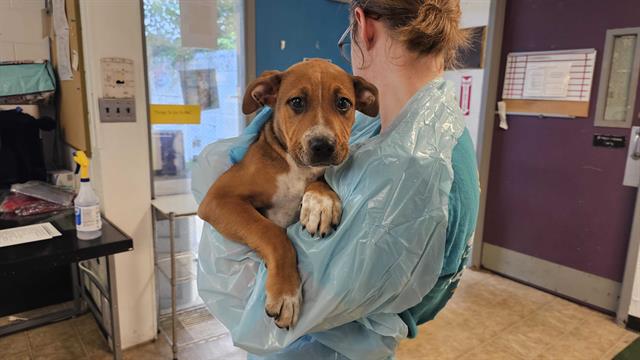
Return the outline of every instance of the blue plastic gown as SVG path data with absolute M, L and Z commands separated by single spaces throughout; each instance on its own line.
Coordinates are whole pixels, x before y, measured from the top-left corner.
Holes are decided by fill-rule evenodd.
M 379 122 L 360 116 L 353 130 L 351 154 L 342 165 L 327 170 L 325 178 L 344 203 L 341 223 L 335 232 L 322 239 L 311 237 L 297 222 L 286 230 L 296 249 L 303 286 L 303 304 L 301 316 L 296 326 L 288 331 L 277 328 L 264 311 L 266 270 L 258 256 L 246 246 L 225 239 L 210 226 L 205 225 L 199 251 L 198 290 L 207 307 L 230 331 L 235 345 L 265 359 L 391 359 L 399 340 L 407 336 L 408 327 L 398 314 L 418 304 L 437 282 L 444 264 L 449 198 L 453 179 L 452 150 L 465 128 L 451 85 L 438 78 L 417 92 L 386 131 L 378 135 Z M 241 157 L 257 132 L 270 115 L 268 108 L 261 111 L 242 137 L 215 142 L 204 149 L 193 167 L 192 186 L 196 200 L 201 201 L 215 179 Z

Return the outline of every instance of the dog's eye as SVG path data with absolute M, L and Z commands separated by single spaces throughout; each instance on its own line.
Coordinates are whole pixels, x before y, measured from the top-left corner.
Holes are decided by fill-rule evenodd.
M 351 107 L 351 105 L 352 105 L 350 100 L 344 97 L 339 97 L 336 102 L 336 106 L 339 111 L 344 112 L 348 111 Z
M 303 98 L 299 97 L 294 97 L 288 100 L 288 102 L 289 106 L 297 113 L 302 113 L 300 112 L 304 111 L 305 106 L 305 102 Z

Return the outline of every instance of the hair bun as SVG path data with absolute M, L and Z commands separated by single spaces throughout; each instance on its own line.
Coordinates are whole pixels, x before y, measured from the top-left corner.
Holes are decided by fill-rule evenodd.
M 419 13 L 419 17 L 431 12 L 443 15 L 445 11 L 442 6 L 435 1 L 427 1 L 422 5 L 420 6 Z
M 405 26 L 398 30 L 400 39 L 404 41 L 409 50 L 415 51 L 419 53 L 430 54 L 434 54 L 443 53 L 448 66 L 455 64 L 455 60 L 458 49 L 468 45 L 468 36 L 467 32 L 459 28 L 461 13 L 459 1 L 453 0 L 425 0 L 419 7 L 417 16 Z

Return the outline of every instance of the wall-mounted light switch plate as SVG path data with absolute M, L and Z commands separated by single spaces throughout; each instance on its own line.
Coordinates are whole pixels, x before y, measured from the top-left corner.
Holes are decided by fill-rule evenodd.
M 136 122 L 135 111 L 135 98 L 100 98 L 99 101 L 100 117 L 100 121 L 109 123 L 118 122 Z

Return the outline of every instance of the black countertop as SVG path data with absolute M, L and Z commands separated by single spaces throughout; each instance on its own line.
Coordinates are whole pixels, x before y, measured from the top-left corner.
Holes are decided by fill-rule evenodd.
M 0 229 L 4 229 L 43 222 L 51 222 L 63 235 L 51 239 L 4 247 L 0 247 L 0 275 L 10 275 L 17 271 L 42 267 L 56 266 L 133 250 L 133 243 L 131 238 L 103 217 L 102 222 L 102 236 L 92 240 L 79 240 L 76 235 L 73 209 L 53 213 L 26 217 L 11 216 L 3 213 L 0 217 Z

